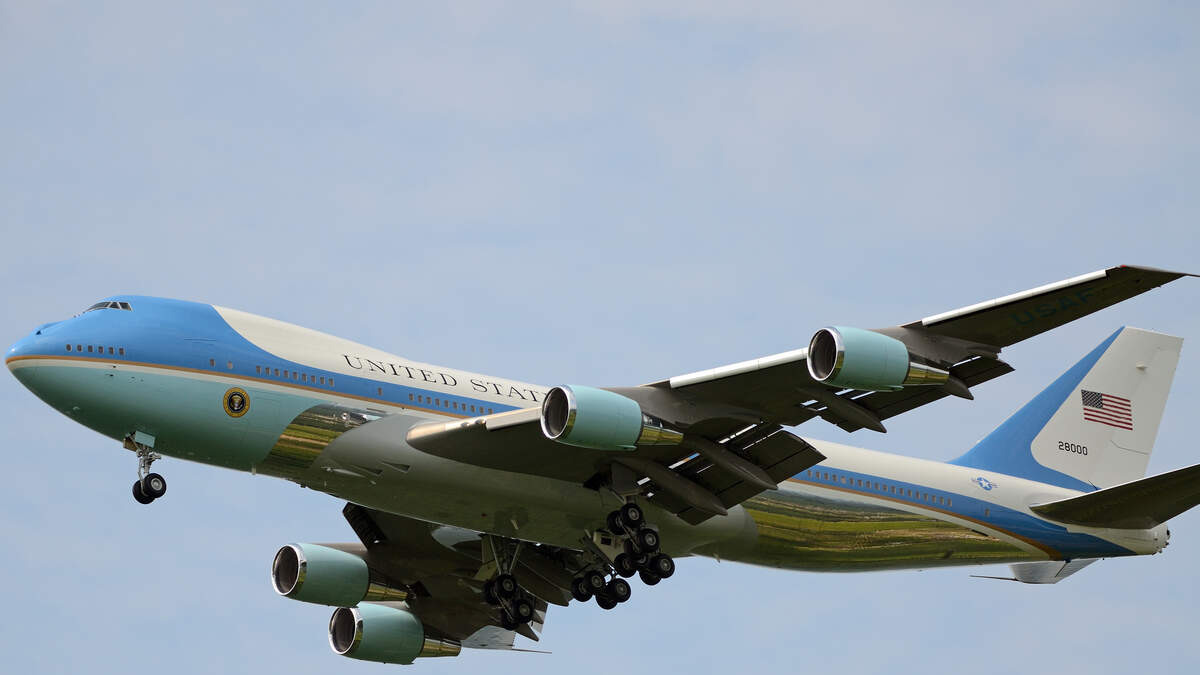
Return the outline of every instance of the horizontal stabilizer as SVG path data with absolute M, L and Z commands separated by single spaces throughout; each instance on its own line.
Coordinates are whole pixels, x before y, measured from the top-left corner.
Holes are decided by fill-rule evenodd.
M 1032 506 L 1033 512 L 1059 522 L 1094 527 L 1129 529 L 1146 529 L 1154 527 L 1200 504 L 1200 464 L 1115 486 L 1076 497 Z
M 1010 568 L 1014 576 L 1010 577 L 1001 577 L 978 575 L 971 575 L 977 578 L 983 578 L 1013 581 L 1029 584 L 1055 584 L 1099 559 L 1093 558 L 1061 561 L 1043 561 L 1011 564 Z

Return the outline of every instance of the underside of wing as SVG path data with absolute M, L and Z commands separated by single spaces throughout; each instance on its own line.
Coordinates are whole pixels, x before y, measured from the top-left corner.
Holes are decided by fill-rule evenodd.
M 532 545 L 523 550 L 513 571 L 519 574 L 524 588 L 537 598 L 535 619 L 510 630 L 500 627 L 497 608 L 486 602 L 483 593 L 486 565 L 490 558 L 486 538 L 478 532 L 430 523 L 348 503 L 342 512 L 366 548 L 361 554 L 371 568 L 410 592 L 403 607 L 418 617 L 428 630 L 439 636 L 459 642 L 466 647 L 501 649 L 513 647 L 513 634 L 520 634 L 536 642 L 549 604 L 565 606 L 570 598 L 569 586 L 574 569 L 581 566 L 577 552 Z

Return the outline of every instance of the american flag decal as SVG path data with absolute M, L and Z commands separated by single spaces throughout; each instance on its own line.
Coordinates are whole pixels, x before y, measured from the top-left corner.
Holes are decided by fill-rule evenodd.
M 1133 430 L 1131 403 L 1129 399 L 1093 391 L 1081 390 L 1082 408 L 1084 420 L 1091 421 L 1126 430 Z

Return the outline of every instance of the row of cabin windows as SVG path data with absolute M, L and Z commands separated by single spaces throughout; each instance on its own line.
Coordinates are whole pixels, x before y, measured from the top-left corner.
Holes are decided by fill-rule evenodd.
M 330 387 L 334 386 L 334 378 L 331 376 L 317 375 L 266 366 L 256 365 L 255 370 L 256 374 L 285 379 L 289 379 L 303 383 Z M 233 364 L 231 360 L 227 364 L 229 369 L 233 369 Z M 215 366 L 214 360 L 210 358 L 210 366 Z
M 476 414 L 493 414 L 495 409 L 464 403 L 427 396 L 417 395 L 409 393 L 408 398 L 410 402 L 430 404 L 438 407 Z M 377 392 L 382 397 L 382 388 L 378 388 Z
M 827 472 L 809 470 L 807 474 L 809 478 L 839 483 L 866 489 L 872 489 L 878 492 L 893 494 L 910 499 L 947 506 L 952 506 L 952 499 L 918 491 L 889 484 L 854 478 Z
M 111 346 L 106 347 L 101 345 L 95 345 L 65 344 L 66 351 L 70 352 L 74 351 L 82 353 L 86 350 L 87 353 L 92 353 L 105 354 L 107 348 L 107 354 L 125 356 L 125 349 L 122 347 L 115 348 Z

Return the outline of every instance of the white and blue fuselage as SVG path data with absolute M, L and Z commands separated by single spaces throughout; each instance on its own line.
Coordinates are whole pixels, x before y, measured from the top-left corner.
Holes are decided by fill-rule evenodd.
M 540 406 L 548 387 L 415 362 L 350 341 L 248 313 L 197 303 L 138 296 L 117 296 L 72 319 L 43 326 L 10 348 L 5 363 L 22 383 L 53 408 L 115 440 L 138 437 L 163 455 L 283 478 L 368 507 L 446 525 L 575 549 L 583 530 L 599 523 L 618 505 L 617 497 L 573 483 L 468 465 L 421 452 L 405 443 L 407 429 L 418 424 Z M 826 460 L 720 516 L 694 526 L 665 513 L 652 514 L 670 554 L 701 555 L 794 569 L 848 571 L 1103 557 L 1156 553 L 1166 545 L 1166 529 L 1102 529 L 1061 525 L 1032 513 L 1029 506 L 1079 495 L 1081 491 L 993 472 L 805 439 L 826 456 Z M 245 394 L 230 408 L 230 392 Z

